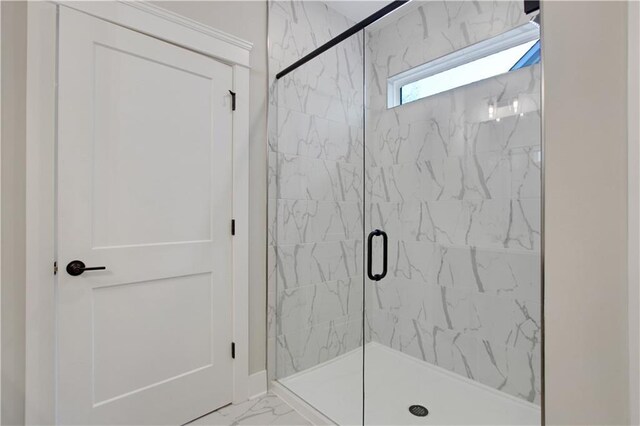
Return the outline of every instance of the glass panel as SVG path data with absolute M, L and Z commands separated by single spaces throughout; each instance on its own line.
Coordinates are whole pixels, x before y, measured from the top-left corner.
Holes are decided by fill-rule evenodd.
M 415 0 L 366 30 L 365 45 L 366 100 L 365 137 L 365 232 L 384 231 L 388 237 L 387 274 L 380 280 L 374 275 L 383 273 L 383 235 L 372 237 L 372 279 L 365 276 L 365 399 L 364 424 L 540 424 L 541 202 L 540 63 L 528 57 L 529 66 L 439 93 L 390 109 L 389 78 L 527 24 L 532 17 L 523 13 L 523 1 L 485 2 L 420 2 Z M 513 66 L 532 46 L 527 47 L 509 66 Z
M 276 133 L 272 135 L 270 145 L 272 185 L 269 191 L 272 217 L 272 278 L 275 282 L 275 293 L 271 295 L 275 305 L 275 379 L 337 424 L 359 424 L 362 420 L 363 266 L 363 239 L 363 32 L 349 38 L 277 81 L 276 86 Z M 307 4 L 305 12 L 311 14 L 315 5 Z

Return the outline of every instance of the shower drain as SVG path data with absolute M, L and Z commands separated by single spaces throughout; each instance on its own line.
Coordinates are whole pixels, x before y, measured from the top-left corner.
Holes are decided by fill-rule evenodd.
M 419 417 L 423 417 L 427 416 L 429 412 L 427 408 L 421 405 L 411 405 L 409 408 L 409 412 L 414 415 Z

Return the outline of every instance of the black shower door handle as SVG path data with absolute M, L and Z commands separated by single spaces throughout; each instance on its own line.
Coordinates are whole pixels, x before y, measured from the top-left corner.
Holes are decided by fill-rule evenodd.
M 369 234 L 368 239 L 367 273 L 370 280 L 375 281 L 380 281 L 386 276 L 387 272 L 387 268 L 388 238 L 386 233 L 382 230 L 376 229 Z M 383 269 L 382 273 L 378 274 L 372 274 L 372 244 L 373 238 L 378 236 L 382 236 L 383 240 Z

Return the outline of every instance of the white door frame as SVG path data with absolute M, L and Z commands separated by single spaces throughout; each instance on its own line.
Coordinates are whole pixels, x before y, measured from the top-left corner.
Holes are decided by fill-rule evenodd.
M 233 338 L 237 348 L 233 371 L 234 382 L 233 402 L 242 402 L 248 398 L 248 245 L 249 157 L 249 56 L 253 44 L 146 2 L 125 2 L 119 0 L 107 2 L 28 2 L 27 103 L 26 208 L 27 212 L 26 285 L 26 424 L 56 424 L 56 326 L 56 278 L 54 274 L 54 262 L 57 256 L 55 207 L 57 78 L 57 15 L 60 7 L 68 7 L 171 43 L 219 60 L 233 67 L 233 89 L 237 94 L 237 106 L 233 116 L 232 132 L 233 154 L 233 217 L 236 222 L 236 231 L 233 240 L 233 320 Z

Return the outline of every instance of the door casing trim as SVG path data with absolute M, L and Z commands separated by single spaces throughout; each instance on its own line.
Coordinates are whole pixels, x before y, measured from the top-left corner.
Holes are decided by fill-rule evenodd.
M 53 270 L 56 257 L 55 205 L 56 201 L 57 66 L 58 13 L 60 7 L 69 7 L 90 15 L 205 55 L 230 65 L 233 73 L 233 89 L 237 94 L 237 107 L 233 114 L 232 133 L 233 155 L 232 173 L 233 217 L 238 225 L 232 241 L 233 337 L 237 349 L 233 367 L 233 403 L 243 402 L 248 398 L 249 367 L 248 362 L 248 291 L 249 240 L 248 229 L 249 192 L 249 61 L 252 44 L 236 37 L 143 1 L 135 2 L 112 1 L 104 2 L 28 2 L 27 80 L 26 191 L 26 367 L 25 417 L 26 424 L 56 424 L 56 277 Z

